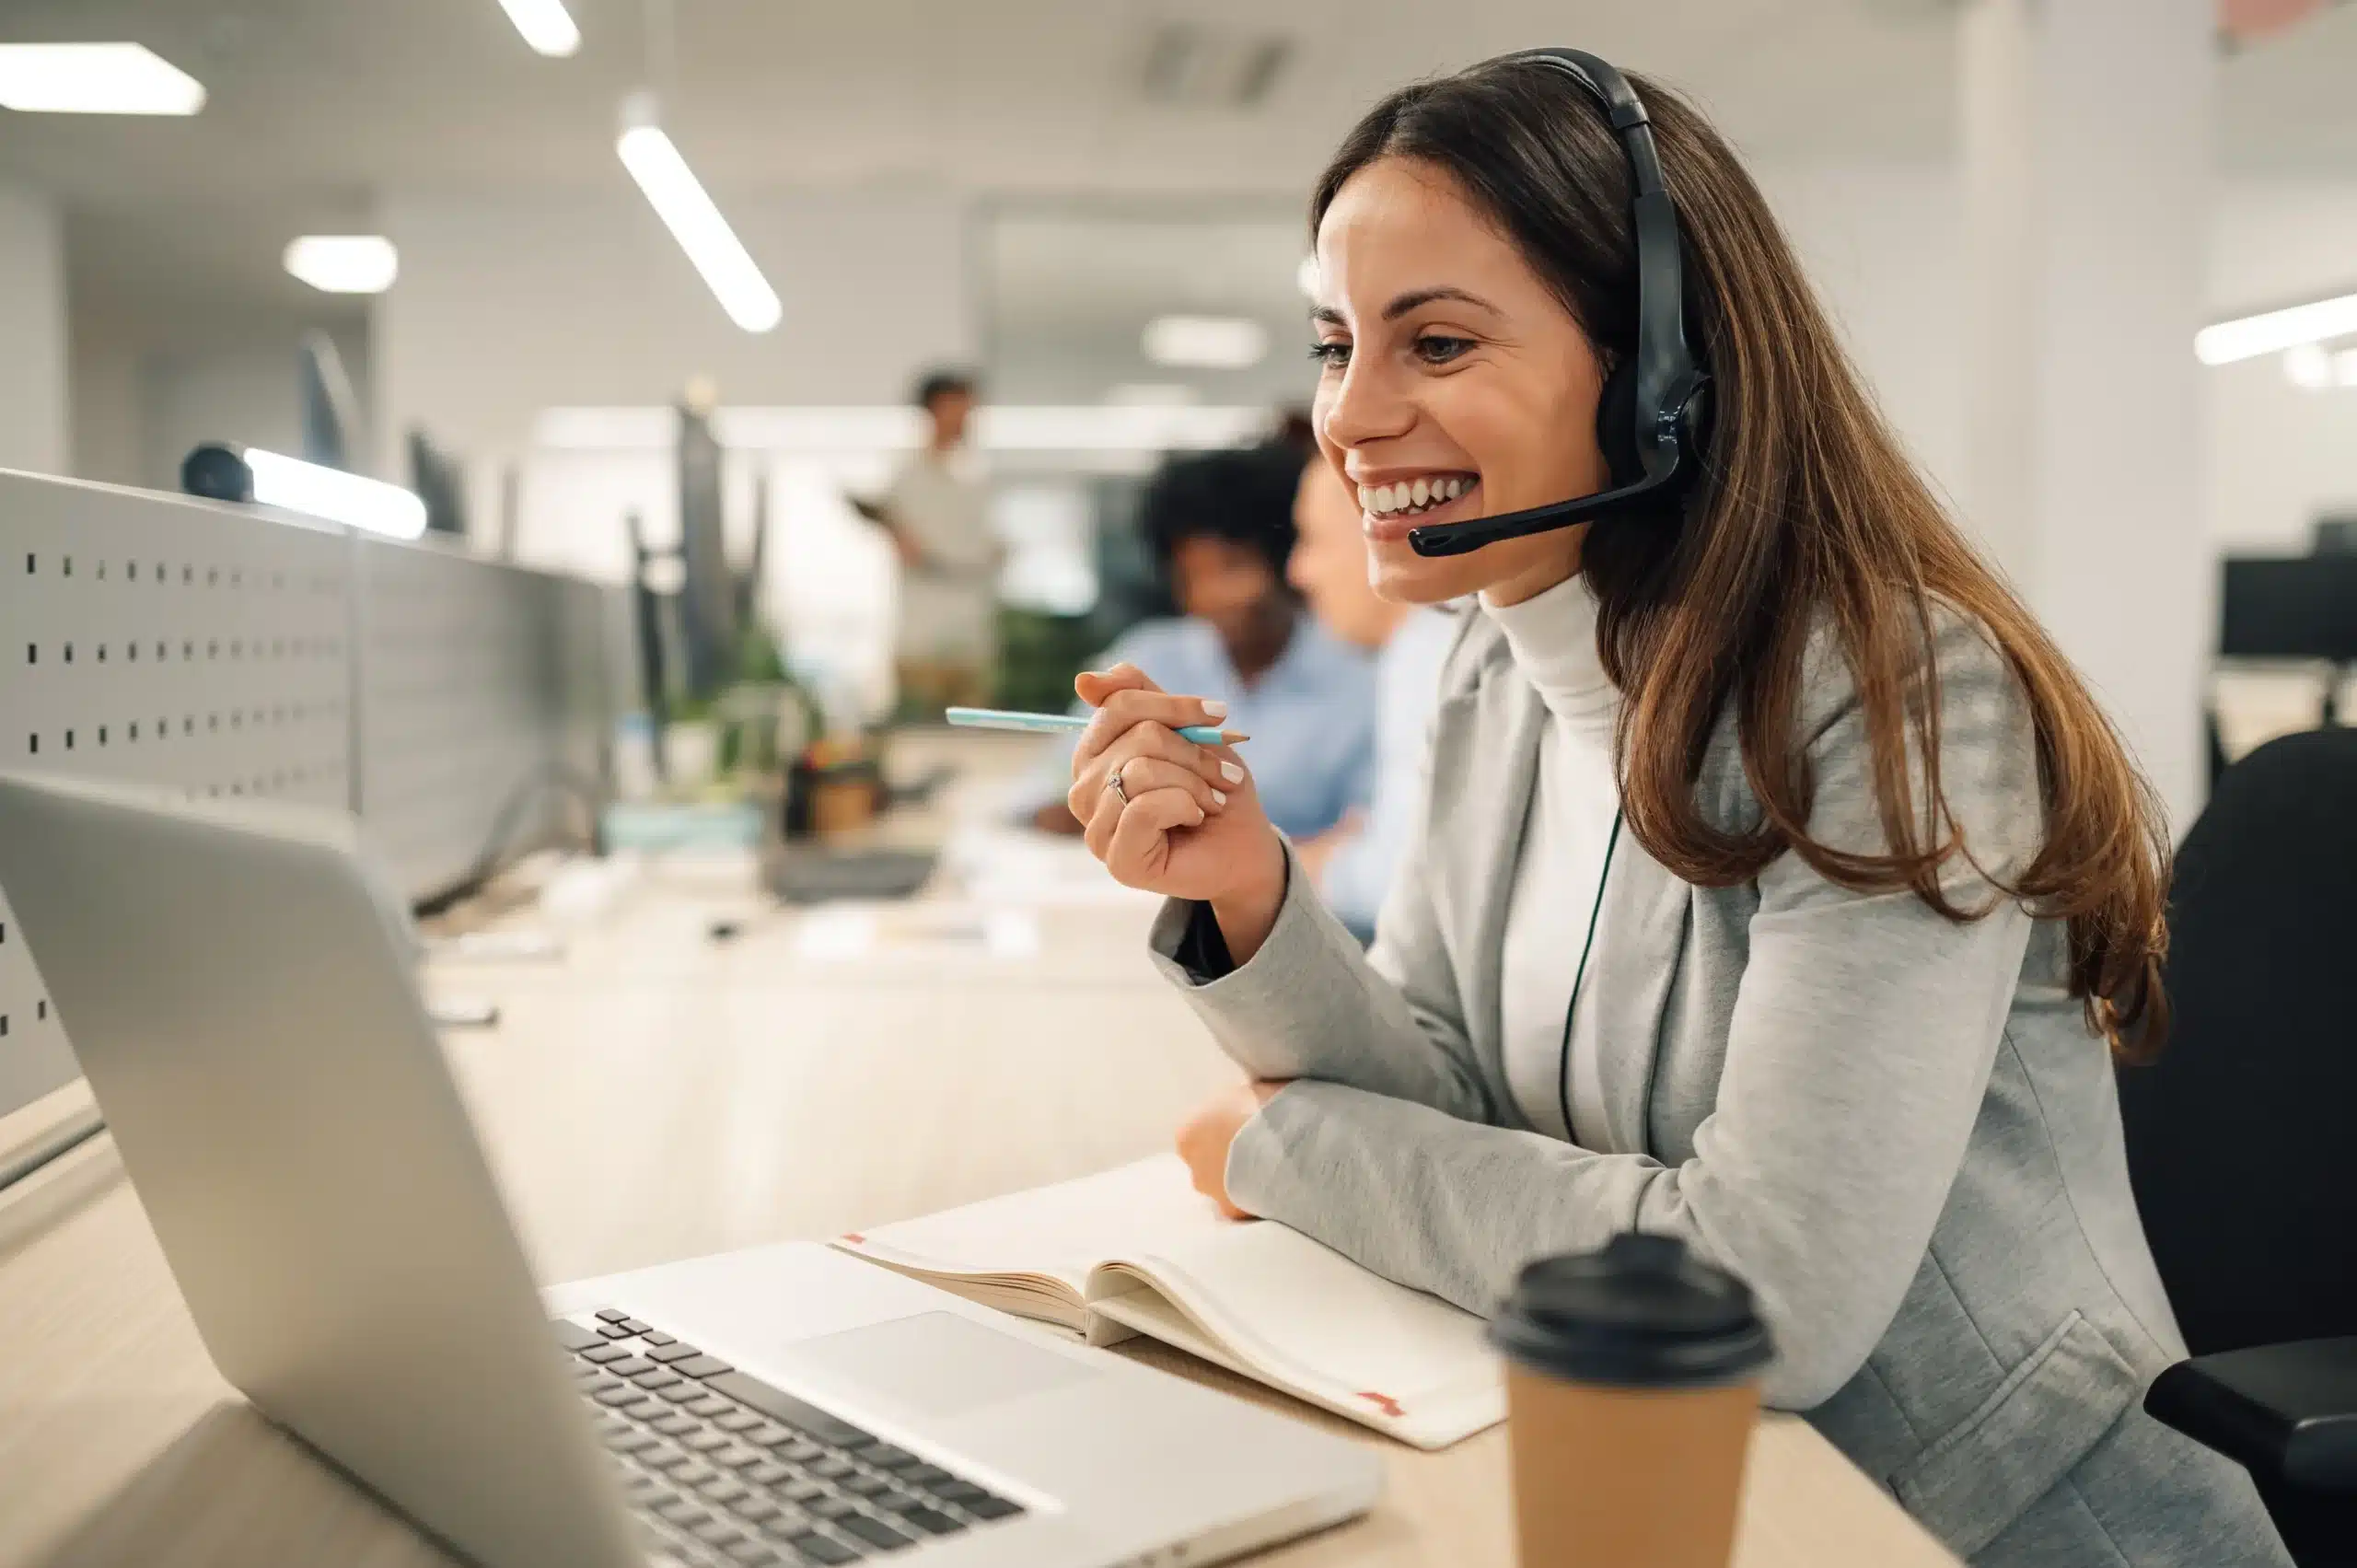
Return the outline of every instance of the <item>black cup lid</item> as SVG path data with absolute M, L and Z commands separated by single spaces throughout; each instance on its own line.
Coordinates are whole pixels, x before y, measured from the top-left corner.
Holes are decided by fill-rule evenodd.
M 1701 1387 L 1737 1381 L 1770 1361 L 1773 1349 L 1748 1287 L 1731 1274 L 1694 1259 L 1676 1237 L 1630 1233 L 1618 1236 L 1599 1252 L 1544 1258 L 1527 1266 L 1488 1330 L 1492 1344 L 1517 1364 L 1567 1380 L 1636 1388 Z

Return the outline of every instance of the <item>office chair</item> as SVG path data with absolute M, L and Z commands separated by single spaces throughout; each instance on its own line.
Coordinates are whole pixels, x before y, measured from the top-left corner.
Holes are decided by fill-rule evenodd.
M 2279 738 L 2228 768 L 2180 850 L 2171 900 L 2167 985 L 2177 1026 L 2159 1064 L 2119 1073 L 2128 1156 L 2142 1218 L 2192 1357 L 2161 1375 L 2144 1400 L 2151 1415 L 2249 1468 L 2300 1568 L 2357 1568 L 2357 1166 L 2351 1154 L 2357 1120 L 2357 730 L 2325 729 Z

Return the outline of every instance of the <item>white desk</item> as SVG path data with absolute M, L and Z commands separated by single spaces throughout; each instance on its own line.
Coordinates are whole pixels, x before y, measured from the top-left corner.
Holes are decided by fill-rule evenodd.
M 656 882 L 626 900 L 560 961 L 449 966 L 431 984 L 498 1001 L 501 1026 L 451 1036 L 447 1045 L 542 1277 L 571 1278 L 785 1237 L 817 1237 L 1099 1168 L 1163 1148 L 1178 1116 L 1235 1074 L 1179 1001 L 1134 961 L 1147 906 L 1049 927 L 1061 966 L 1076 952 L 1130 955 L 1120 969 L 1086 980 L 936 972 L 920 983 L 887 953 L 868 966 L 777 962 L 792 923 L 775 915 L 718 947 L 701 933 L 707 913 L 747 901 L 736 891 Z M 0 1200 L 0 1566 L 205 1568 L 444 1563 L 436 1551 L 251 1414 L 212 1371 L 108 1139 L 97 1139 Z M 1371 1519 L 1267 1555 L 1271 1564 L 1506 1568 L 1512 1558 L 1502 1429 L 1431 1456 L 1399 1446 L 1155 1345 L 1132 1353 L 1382 1447 L 1389 1469 L 1387 1494 Z M 1756 1439 L 1738 1562 L 1742 1568 L 1956 1568 L 1883 1493 L 1797 1420 L 1770 1418 Z M 0 1127 L 1 1148 L 35 1119 L 71 1112 L 73 1091 Z M 694 935 L 668 947 L 648 936 L 665 929 Z

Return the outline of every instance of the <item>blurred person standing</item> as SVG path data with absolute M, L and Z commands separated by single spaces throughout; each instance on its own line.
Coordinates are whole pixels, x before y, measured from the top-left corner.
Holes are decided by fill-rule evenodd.
M 1298 840 L 1313 840 L 1365 803 L 1375 763 L 1375 690 L 1373 664 L 1364 651 L 1321 627 L 1286 584 L 1286 564 L 1295 546 L 1294 505 L 1303 459 L 1292 447 L 1273 442 L 1254 448 L 1182 455 L 1167 459 L 1147 486 L 1140 513 L 1149 553 L 1182 617 L 1144 621 L 1121 634 L 1098 663 L 1133 668 L 1155 679 L 1223 702 L 1226 727 L 1248 734 L 1260 796 L 1278 830 Z M 1073 835 L 1083 831 L 1067 805 L 1073 740 L 1052 749 L 1018 797 L 1016 815 L 1040 829 Z
M 1384 599 L 1372 587 L 1360 505 L 1322 457 L 1313 449 L 1301 473 L 1293 510 L 1297 540 L 1287 566 L 1287 579 L 1304 596 L 1320 624 L 1341 640 L 1376 654 L 1375 755 L 1367 801 L 1334 826 L 1296 848 L 1330 909 L 1364 941 L 1371 941 L 1381 907 L 1417 821 L 1423 794 L 1429 732 L 1443 660 L 1458 629 L 1458 618 L 1450 610 Z
M 900 704 L 936 716 L 947 705 L 988 703 L 995 688 L 998 658 L 996 583 L 1004 551 L 988 528 L 986 488 L 966 437 L 977 394 L 972 378 L 961 373 L 937 370 L 923 377 L 913 399 L 929 418 L 928 439 L 901 468 L 881 503 L 859 508 L 889 534 L 901 565 L 896 659 Z

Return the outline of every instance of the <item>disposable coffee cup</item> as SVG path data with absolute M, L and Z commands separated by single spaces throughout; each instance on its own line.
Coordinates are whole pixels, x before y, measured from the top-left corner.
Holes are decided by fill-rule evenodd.
M 1520 1562 L 1524 1568 L 1727 1568 L 1732 1552 L 1744 1468 L 1759 1405 L 1759 1378 L 1773 1350 L 1747 1285 L 1693 1257 L 1673 1237 L 1624 1233 L 1598 1252 L 1547 1258 L 1527 1266 L 1490 1329 L 1490 1341 L 1507 1358 L 1508 1432 Z

